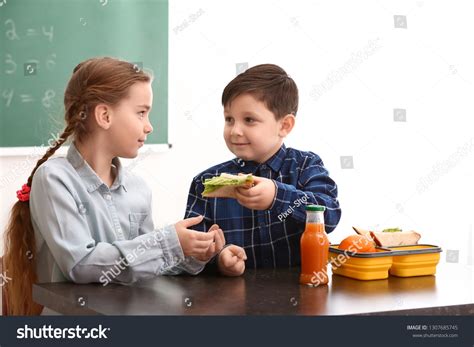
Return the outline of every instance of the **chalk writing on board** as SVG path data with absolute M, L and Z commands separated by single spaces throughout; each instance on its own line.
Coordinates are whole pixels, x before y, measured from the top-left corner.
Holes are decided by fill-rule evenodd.
M 158 98 L 156 116 L 152 123 L 164 124 L 148 138 L 148 143 L 166 143 L 168 122 L 168 64 L 169 0 L 143 1 L 121 1 L 118 7 L 115 0 L 63 1 L 49 1 L 55 5 L 45 7 L 40 4 L 45 0 L 0 0 L 3 5 L 0 9 L 0 110 L 2 122 L 2 130 L 0 134 L 0 156 L 11 147 L 48 146 L 47 139 L 51 137 L 50 132 L 62 131 L 64 124 L 63 92 L 74 68 L 84 58 L 98 56 L 112 56 L 131 62 L 136 71 L 141 71 L 146 65 L 146 71 L 151 74 L 155 71 L 156 78 L 161 81 L 152 85 Z M 136 23 L 126 30 L 111 30 L 123 23 Z M 25 124 L 29 124 L 19 133 L 10 129 L 17 129 Z M 10 153 L 17 153 L 16 149 Z
M 12 89 L 7 89 L 3 90 L 2 96 L 6 101 L 5 105 L 6 105 L 7 109 L 9 107 L 13 98 L 14 92 L 14 90 Z
M 25 37 L 33 37 L 37 36 L 42 35 L 47 38 L 49 42 L 53 42 L 54 36 L 54 26 L 45 27 L 47 26 L 41 26 L 41 35 L 38 29 L 34 28 L 27 28 L 25 31 Z M 20 36 L 17 33 L 15 22 L 11 19 L 7 19 L 4 24 L 7 29 L 5 32 L 6 38 L 12 41 L 16 40 L 20 40 Z
M 52 104 L 54 98 L 56 94 L 55 94 L 54 90 L 50 89 L 48 89 L 45 93 L 43 98 L 42 101 L 43 106 L 47 108 L 50 108 Z
M 13 74 L 16 72 L 17 66 L 16 62 L 13 59 L 11 55 L 11 54 L 6 53 L 5 56 L 5 73 L 8 74 Z
M 14 74 L 17 70 L 18 64 L 10 53 L 5 53 L 5 68 L 4 72 L 9 75 Z M 25 75 L 29 75 L 33 74 L 32 68 L 34 67 L 35 70 L 39 70 L 41 61 L 38 59 L 29 59 L 24 62 L 25 70 Z M 49 70 L 54 70 L 56 64 L 56 60 L 57 56 L 56 53 L 52 53 L 47 56 L 44 62 L 44 66 Z
M 41 101 L 43 106 L 48 109 L 52 107 L 55 101 L 56 93 L 53 89 L 47 89 L 41 97 Z M 14 89 L 4 89 L 2 93 L 2 97 L 4 100 L 6 108 L 9 108 L 13 101 L 15 97 L 15 93 Z M 34 102 L 38 99 L 34 95 L 26 93 L 19 93 L 18 98 L 21 103 L 29 103 Z
M 20 98 L 22 103 L 34 102 L 35 100 L 32 96 L 31 94 L 20 94 Z
M 39 35 L 39 34 L 36 29 L 32 28 L 30 28 L 26 30 L 26 36 L 35 36 Z
M 44 35 L 48 37 L 50 42 L 52 42 L 54 34 L 53 35 L 54 27 L 52 26 L 50 26 L 49 30 L 50 30 L 49 32 L 46 30 L 44 26 L 42 26 L 42 30 L 43 34 Z
M 16 33 L 16 29 L 14 21 L 11 19 L 7 19 L 5 22 L 5 26 L 8 28 L 10 25 L 10 29 L 5 32 L 6 37 L 10 40 L 19 40 L 19 38 L 17 34 Z
M 47 69 L 52 70 L 53 70 L 56 64 L 56 55 L 55 53 L 51 53 L 46 60 L 46 65 Z

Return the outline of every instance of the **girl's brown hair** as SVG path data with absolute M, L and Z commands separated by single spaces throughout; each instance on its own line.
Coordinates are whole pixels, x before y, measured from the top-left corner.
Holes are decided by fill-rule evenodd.
M 75 67 L 66 89 L 64 97 L 65 117 L 66 126 L 59 138 L 48 149 L 45 154 L 36 164 L 27 181 L 27 185 L 31 188 L 36 170 L 55 153 L 58 148 L 70 138 L 79 141 L 83 141 L 88 133 L 87 119 L 91 117 L 97 105 L 103 103 L 112 106 L 117 105 L 120 101 L 128 96 L 129 89 L 135 82 L 150 82 L 152 77 L 133 64 L 113 58 L 104 57 L 86 60 Z M 3 311 L 9 315 L 33 315 L 41 313 L 43 307 L 32 301 L 32 285 L 37 281 L 35 258 L 35 239 L 28 201 L 17 201 L 12 208 L 9 221 L 5 231 L 5 253 L 3 259 L 5 272 L 9 279 L 5 285 L 6 295 L 3 304 L 7 307 Z

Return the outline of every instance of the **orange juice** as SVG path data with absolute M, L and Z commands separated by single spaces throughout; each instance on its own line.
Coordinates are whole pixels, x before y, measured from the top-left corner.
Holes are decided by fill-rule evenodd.
M 305 231 L 302 235 L 300 242 L 301 252 L 301 266 L 300 283 L 315 286 L 329 283 L 328 282 L 327 268 L 329 248 L 329 242 L 324 225 L 324 215 L 325 207 L 317 205 L 308 205 L 306 208 L 307 215 Z

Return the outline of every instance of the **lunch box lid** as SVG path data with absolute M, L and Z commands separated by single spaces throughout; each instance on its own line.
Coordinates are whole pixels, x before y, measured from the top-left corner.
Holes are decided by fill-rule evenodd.
M 372 252 L 367 252 L 363 253 L 351 252 L 348 250 L 343 250 L 336 248 L 340 245 L 338 244 L 331 244 L 330 247 L 329 251 L 334 253 L 347 255 L 347 256 L 359 258 L 376 258 L 381 257 L 392 256 L 392 252 L 390 249 L 383 247 L 375 247 L 377 248 L 375 249 L 380 251 Z
M 415 245 L 409 245 L 390 247 L 389 248 L 393 256 L 409 255 L 418 254 L 440 253 L 442 250 L 439 246 L 428 244 L 417 244 Z M 420 249 L 412 249 L 416 247 Z
M 377 252 L 369 252 L 363 253 L 351 252 L 347 250 L 341 250 L 337 248 L 340 244 L 331 244 L 329 251 L 334 253 L 341 254 L 346 254 L 347 256 L 359 258 L 374 258 L 390 256 L 398 256 L 409 255 L 422 254 L 439 253 L 443 251 L 439 246 L 427 244 L 406 245 L 402 246 L 388 247 L 376 247 Z M 420 248 L 418 249 L 408 249 L 414 247 Z

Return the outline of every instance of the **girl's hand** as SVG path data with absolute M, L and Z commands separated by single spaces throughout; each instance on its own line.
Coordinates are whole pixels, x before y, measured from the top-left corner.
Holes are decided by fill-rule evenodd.
M 197 259 L 204 259 L 208 256 L 208 251 L 213 244 L 216 234 L 219 234 L 218 229 L 222 233 L 220 229 L 213 228 L 211 227 L 207 233 L 195 231 L 187 228 L 201 223 L 203 216 L 196 217 L 185 219 L 176 223 L 175 227 L 181 247 L 185 256 L 191 256 Z M 218 245 L 214 245 L 214 252 L 216 247 Z
M 220 252 L 225 244 L 225 238 L 223 232 L 216 223 L 209 228 L 208 233 L 214 232 L 215 236 L 213 241 L 204 256 L 196 257 L 195 258 L 201 261 L 208 261 L 214 256 Z
M 234 245 L 230 245 L 222 250 L 222 251 L 219 255 L 218 262 L 218 266 L 219 270 L 223 275 L 230 276 L 239 276 L 243 274 L 245 270 L 245 261 L 247 258 L 244 248 Z

